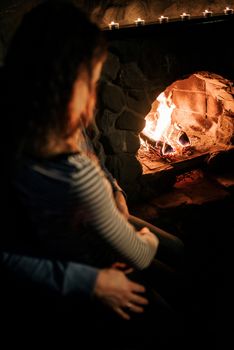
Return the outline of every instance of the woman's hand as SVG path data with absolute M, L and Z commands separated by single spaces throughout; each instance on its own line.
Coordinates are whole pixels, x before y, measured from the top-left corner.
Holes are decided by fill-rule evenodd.
M 133 272 L 134 269 L 125 263 L 121 262 L 116 262 L 111 265 L 112 268 L 117 269 L 124 272 L 125 274 L 125 275 L 130 273 Z
M 148 242 L 153 248 L 157 249 L 157 248 L 159 244 L 159 240 L 156 235 L 151 232 L 147 227 L 143 227 L 140 231 L 137 232 L 137 235 L 142 239 Z
M 129 320 L 130 316 L 128 310 L 132 312 L 139 313 L 144 312 L 144 306 L 148 304 L 148 300 L 139 293 L 145 292 L 145 287 L 128 279 L 125 274 L 121 271 L 115 269 L 106 269 L 100 270 L 99 274 L 98 274 L 94 291 L 95 296 L 105 304 L 107 305 L 115 312 L 124 319 Z

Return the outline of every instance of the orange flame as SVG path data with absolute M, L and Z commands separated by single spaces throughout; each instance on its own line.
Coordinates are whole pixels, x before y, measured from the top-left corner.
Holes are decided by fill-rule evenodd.
M 142 132 L 147 136 L 156 141 L 160 140 L 164 141 L 168 140 L 169 136 L 169 131 L 171 124 L 171 116 L 174 109 L 176 107 L 172 101 L 171 96 L 170 94 L 167 98 L 164 93 L 163 91 L 156 99 L 159 103 L 159 105 L 155 113 L 150 112 L 145 118 L 146 122 L 146 125 Z

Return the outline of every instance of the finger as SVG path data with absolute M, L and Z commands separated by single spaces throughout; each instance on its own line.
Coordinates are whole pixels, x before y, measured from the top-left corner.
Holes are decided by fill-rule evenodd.
M 112 264 L 112 268 L 119 269 L 123 269 L 127 268 L 127 264 L 125 263 L 120 262 L 116 262 Z
M 128 315 L 125 311 L 124 312 L 121 308 L 117 307 L 113 309 L 116 313 L 124 319 L 126 320 L 130 320 L 130 315 Z
M 147 227 L 143 227 L 140 231 L 138 231 L 140 235 L 144 235 L 149 233 L 150 231 Z
M 131 298 L 130 300 L 136 304 L 145 305 L 147 305 L 149 303 L 147 299 L 139 295 L 132 293 Z
M 129 307 L 129 310 L 132 312 L 138 313 L 142 313 L 144 312 L 144 308 L 138 305 L 136 305 L 132 303 L 131 302 L 131 307 Z
M 144 286 L 134 282 L 131 282 L 130 287 L 132 290 L 132 291 L 137 292 L 141 292 L 139 293 L 143 292 L 142 293 L 146 291 L 144 290 L 146 290 Z
M 133 272 L 133 268 L 129 267 L 130 266 L 125 263 L 120 262 L 116 262 L 114 263 L 113 263 L 111 267 L 115 269 L 117 269 L 124 272 L 125 274 L 129 274 L 129 273 Z

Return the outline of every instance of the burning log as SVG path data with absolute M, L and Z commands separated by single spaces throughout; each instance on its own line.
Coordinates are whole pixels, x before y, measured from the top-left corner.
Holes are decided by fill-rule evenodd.
M 159 142 L 163 144 L 162 149 L 163 156 L 164 155 L 165 155 L 173 153 L 174 151 L 173 147 L 165 142 L 163 143 L 161 141 Z M 158 147 L 158 144 L 157 145 Z
M 180 145 L 185 147 L 190 145 L 190 141 L 187 135 L 184 131 L 182 131 L 178 139 L 178 142 Z
M 168 155 L 173 153 L 174 151 L 173 147 L 167 143 L 160 140 L 156 141 L 151 138 L 143 133 L 140 133 L 140 137 L 145 141 L 146 141 L 148 145 L 154 149 L 159 156 L 163 157 L 164 155 Z
M 146 124 L 143 133 L 154 139 L 165 140 L 174 150 L 175 155 L 179 156 L 185 154 L 192 149 L 201 153 L 205 152 L 216 151 L 217 145 L 221 151 L 223 147 L 233 145 L 234 133 L 234 109 L 233 82 L 213 73 L 205 72 L 198 72 L 190 76 L 186 79 L 178 80 L 166 88 L 164 92 L 160 93 L 153 103 L 151 110 L 145 118 Z
M 154 148 L 156 148 L 156 143 L 158 142 L 148 136 L 141 132 L 140 134 L 140 138 L 146 142 L 148 143 L 146 144 L 148 144 Z

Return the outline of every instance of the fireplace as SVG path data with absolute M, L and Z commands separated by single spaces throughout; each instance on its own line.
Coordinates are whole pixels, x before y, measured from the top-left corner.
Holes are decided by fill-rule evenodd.
M 175 82 L 168 87 L 153 102 L 151 110 L 145 118 L 146 124 L 140 135 L 141 146 L 138 152 L 137 159 L 141 162 L 143 169 L 143 173 L 148 173 L 156 170 L 161 159 L 170 162 L 183 161 L 199 156 L 233 149 L 234 125 L 234 88 L 232 82 L 217 75 L 206 72 L 198 72 L 186 78 Z
M 104 149 L 106 165 L 123 187 L 131 200 L 137 199 L 143 192 L 145 195 L 158 193 L 174 184 L 177 176 L 206 162 L 218 152 L 232 154 L 234 129 L 233 66 L 233 46 L 230 39 L 234 24 L 234 16 L 225 16 L 221 15 L 210 18 L 197 18 L 186 21 L 175 20 L 164 24 L 157 23 L 141 26 L 129 26 L 114 30 L 105 30 L 109 43 L 109 55 L 102 74 L 96 116 L 97 125 L 100 133 L 99 137 Z M 160 135 L 153 136 L 152 121 L 159 125 L 162 121 L 164 132 Z M 170 119 L 169 124 L 165 126 L 166 118 Z M 160 108 L 163 110 L 159 120 Z

